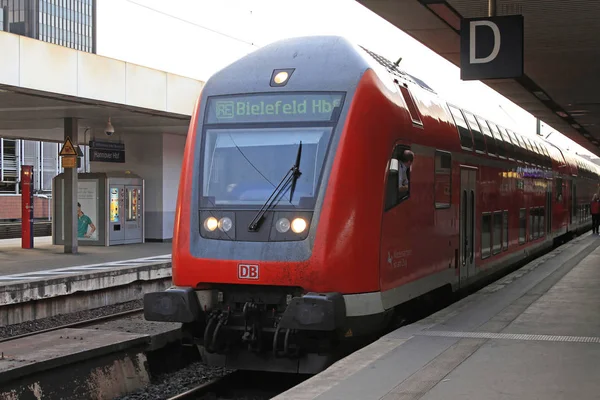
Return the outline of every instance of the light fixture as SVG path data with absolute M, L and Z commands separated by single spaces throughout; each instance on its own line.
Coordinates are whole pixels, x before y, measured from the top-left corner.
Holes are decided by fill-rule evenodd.
M 444 0 L 419 0 L 422 5 L 428 9 L 449 26 L 458 33 L 460 32 L 461 26 L 462 17 L 449 3 Z

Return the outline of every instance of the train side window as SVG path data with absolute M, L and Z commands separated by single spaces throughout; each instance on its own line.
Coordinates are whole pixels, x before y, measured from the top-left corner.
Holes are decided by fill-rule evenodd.
M 449 108 L 458 130 L 461 147 L 465 150 L 473 151 L 473 144 L 473 140 L 471 132 L 468 127 L 462 113 L 459 109 L 449 105 Z
M 519 244 L 523 244 L 526 243 L 526 238 L 527 216 L 527 212 L 525 208 L 521 208 L 519 211 Z
M 491 253 L 491 244 L 492 222 L 491 220 L 492 216 L 490 212 L 482 213 L 481 238 L 481 258 L 484 259 L 490 257 Z
M 481 118 L 476 116 L 475 118 L 479 125 L 480 131 L 484 134 L 487 147 L 487 151 L 489 156 L 498 157 L 497 147 L 497 143 L 493 134 L 489 128 L 485 120 Z M 503 144 L 500 142 L 498 142 L 498 146 L 501 146 Z
M 392 156 L 388 164 L 387 179 L 386 186 L 385 207 L 386 211 L 394 207 L 404 201 L 410 198 L 411 182 L 411 173 L 410 169 L 406 171 L 406 178 L 408 182 L 408 191 L 402 193 L 399 189 L 400 185 L 400 180 L 403 169 L 402 165 L 403 154 L 405 150 L 410 150 L 410 146 L 401 145 L 397 145 L 394 149 Z
M 530 224 L 531 226 L 530 239 L 533 240 L 537 239 L 539 236 L 539 222 L 538 209 L 537 207 L 533 207 L 531 208 L 530 209 Z
M 498 155 L 501 159 L 507 159 L 507 151 L 509 144 L 504 134 L 499 130 L 495 124 L 489 121 L 483 121 L 488 123 L 489 128 L 496 139 Z
M 539 237 L 542 238 L 545 236 L 545 207 L 540 207 L 539 209 L 538 207 L 539 223 Z
M 503 213 L 503 233 L 502 250 L 505 251 L 508 249 L 509 231 L 508 233 L 509 228 L 508 211 L 509 210 L 504 210 Z
M 493 214 L 493 255 L 500 253 L 502 248 L 502 228 L 503 224 L 502 217 L 502 211 L 495 211 Z
M 451 153 L 443 151 L 436 150 L 434 159 L 435 165 L 434 188 L 434 203 L 436 209 L 446 209 L 450 207 L 451 203 L 451 186 L 452 182 L 451 169 Z
M 463 111 L 467 122 L 473 134 L 475 149 L 477 153 L 486 154 L 486 147 L 485 142 L 484 135 L 481 131 L 473 114 L 469 113 L 470 112 Z
M 423 127 L 423 123 L 419 115 L 419 112 L 415 103 L 412 95 L 408 88 L 403 85 L 398 83 L 398 87 L 399 87 L 401 91 L 409 112 L 412 122 L 419 127 Z

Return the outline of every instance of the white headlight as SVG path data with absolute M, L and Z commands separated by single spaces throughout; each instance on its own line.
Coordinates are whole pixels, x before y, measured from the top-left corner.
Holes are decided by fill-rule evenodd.
M 307 226 L 307 222 L 302 218 L 296 218 L 292 221 L 291 226 L 291 228 L 294 233 L 299 233 L 303 232 L 306 228 Z
M 221 218 L 218 225 L 219 229 L 225 232 L 227 232 L 232 229 L 233 224 L 231 219 L 227 217 L 222 217 L 224 218 Z
M 280 218 L 276 223 L 276 230 L 281 233 L 283 233 L 287 232 L 290 228 L 290 221 L 286 218 Z
M 217 228 L 218 224 L 218 222 L 216 218 L 214 217 L 210 217 L 205 220 L 204 225 L 205 229 L 212 232 L 213 231 Z

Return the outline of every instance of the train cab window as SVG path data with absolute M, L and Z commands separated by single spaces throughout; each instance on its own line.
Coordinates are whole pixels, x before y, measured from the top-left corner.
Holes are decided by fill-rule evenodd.
M 457 108 L 449 105 L 449 108 L 458 130 L 461 147 L 465 150 L 472 151 L 474 147 L 473 144 L 473 138 L 471 132 L 468 127 L 464 118 L 461 111 Z
M 445 209 L 450 207 L 451 203 L 451 153 L 443 151 L 436 150 L 434 159 L 435 165 L 434 188 L 434 203 L 436 209 Z
M 406 166 L 405 151 L 410 151 L 410 147 L 403 145 L 397 145 L 394 149 L 392 156 L 388 165 L 388 169 L 386 187 L 386 211 L 394 207 L 404 201 L 410 199 L 411 179 L 411 168 Z
M 519 244 L 523 244 L 526 243 L 526 238 L 527 216 L 527 212 L 525 208 L 521 208 L 519 211 Z
M 507 149 L 509 144 L 504 136 L 494 123 L 487 121 L 489 128 L 496 140 L 498 156 L 502 159 L 507 159 Z
M 505 251 L 508 249 L 509 229 L 508 210 L 504 210 L 502 214 L 503 220 L 503 235 L 502 246 L 502 250 Z
M 481 237 L 481 258 L 484 259 L 490 257 L 491 253 L 491 247 L 492 225 L 492 216 L 490 212 L 485 212 L 482 214 Z
M 475 151 L 482 154 L 486 154 L 486 146 L 485 142 L 484 135 L 481 131 L 473 114 L 469 113 L 470 112 L 463 111 L 466 120 L 473 134 L 475 149 Z
M 502 211 L 495 211 L 493 214 L 493 255 L 500 253 L 502 248 L 502 229 L 503 225 L 502 216 Z
M 495 157 L 499 156 L 498 155 L 497 147 L 501 146 L 501 143 L 497 143 L 494 137 L 485 120 L 479 117 L 476 117 L 476 121 L 479 123 L 480 131 L 484 133 L 485 138 L 488 155 Z

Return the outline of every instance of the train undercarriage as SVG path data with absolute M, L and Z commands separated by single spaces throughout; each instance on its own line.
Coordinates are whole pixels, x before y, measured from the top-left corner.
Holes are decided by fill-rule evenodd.
M 346 317 L 346 309 L 343 297 L 340 293 L 303 293 L 302 288 L 244 285 L 213 285 L 209 289 L 197 290 L 190 288 L 171 288 L 164 292 L 149 293 L 144 296 L 144 310 L 147 321 L 182 322 L 182 340 L 184 344 L 197 346 L 204 360 L 210 365 L 239 369 L 301 373 L 318 373 L 342 356 L 359 347 L 363 339 L 377 331 L 386 323 L 384 315 L 376 316 L 367 324 L 362 320 Z

